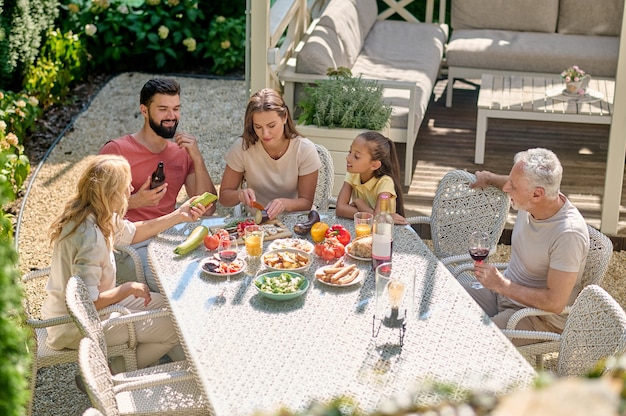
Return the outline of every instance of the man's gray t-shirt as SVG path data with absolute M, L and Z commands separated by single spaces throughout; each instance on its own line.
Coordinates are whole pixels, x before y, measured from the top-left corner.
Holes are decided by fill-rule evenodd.
M 504 274 L 511 281 L 527 287 L 546 288 L 548 269 L 553 269 L 566 272 L 578 272 L 578 277 L 569 299 L 568 305 L 572 305 L 581 289 L 581 280 L 589 247 L 589 236 L 586 222 L 578 210 L 563 194 L 559 195 L 566 202 L 556 214 L 546 220 L 536 220 L 525 211 L 518 211 L 517 217 L 511 240 L 511 259 Z M 518 305 L 525 306 L 517 302 L 513 302 Z

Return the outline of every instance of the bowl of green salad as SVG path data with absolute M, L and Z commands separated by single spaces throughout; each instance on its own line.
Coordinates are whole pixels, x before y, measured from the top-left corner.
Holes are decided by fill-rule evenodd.
M 261 295 L 270 299 L 281 301 L 291 300 L 300 296 L 306 292 L 310 284 L 306 277 L 299 273 L 287 271 L 271 271 L 257 276 L 254 281 L 254 286 Z

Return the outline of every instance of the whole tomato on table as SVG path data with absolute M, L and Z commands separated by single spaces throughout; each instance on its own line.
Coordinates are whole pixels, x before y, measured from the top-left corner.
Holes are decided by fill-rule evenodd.
M 325 260 L 331 260 L 342 257 L 345 253 L 345 249 L 344 245 L 339 242 L 336 237 L 329 237 L 324 240 L 324 242 L 316 244 L 314 250 L 315 254 Z
M 345 227 L 340 224 L 334 224 L 327 230 L 325 235 L 327 239 L 328 238 L 335 237 L 343 246 L 348 245 L 351 239 L 351 235 L 349 231 Z
M 209 250 L 213 250 L 217 249 L 219 243 L 220 237 L 220 235 L 228 235 L 228 231 L 227 231 L 223 229 L 220 229 L 213 232 L 215 233 L 205 236 L 204 241 L 203 240 L 205 247 Z

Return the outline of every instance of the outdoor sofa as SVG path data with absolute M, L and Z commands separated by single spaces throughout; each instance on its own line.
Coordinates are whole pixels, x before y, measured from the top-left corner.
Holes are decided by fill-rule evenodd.
M 540 76 L 557 75 L 570 66 L 577 65 L 593 77 L 614 78 L 616 73 L 624 0 L 451 0 L 451 25 L 452 31 L 446 50 L 446 60 L 448 68 L 448 80 L 446 106 L 451 107 L 454 80 L 460 78 L 481 78 L 481 73 L 534 74 Z

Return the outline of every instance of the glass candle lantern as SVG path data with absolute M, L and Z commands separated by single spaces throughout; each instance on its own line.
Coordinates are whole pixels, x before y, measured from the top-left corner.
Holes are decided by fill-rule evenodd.
M 376 268 L 375 310 L 373 320 L 373 337 L 377 337 L 382 326 L 399 330 L 399 345 L 402 346 L 407 324 L 413 314 L 414 286 L 414 274 L 412 270 L 410 273 L 403 273 L 398 270 L 394 270 L 391 263 L 383 263 Z

